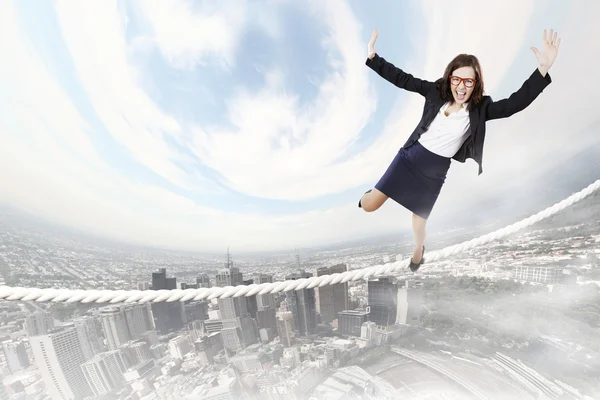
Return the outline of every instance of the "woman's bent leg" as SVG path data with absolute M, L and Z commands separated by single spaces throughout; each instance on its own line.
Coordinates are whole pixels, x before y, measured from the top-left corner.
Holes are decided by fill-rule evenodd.
M 367 212 L 371 212 L 375 211 L 381 207 L 389 197 L 374 187 L 373 189 L 363 195 L 360 201 L 360 207 Z

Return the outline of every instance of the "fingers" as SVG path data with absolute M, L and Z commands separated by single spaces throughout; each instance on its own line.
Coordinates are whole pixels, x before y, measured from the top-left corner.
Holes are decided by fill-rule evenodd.
M 557 50 L 560 45 L 561 40 L 562 39 L 558 38 L 558 33 L 551 29 L 548 36 L 546 28 L 545 30 L 544 28 L 543 37 L 543 43 L 546 44 L 556 46 Z

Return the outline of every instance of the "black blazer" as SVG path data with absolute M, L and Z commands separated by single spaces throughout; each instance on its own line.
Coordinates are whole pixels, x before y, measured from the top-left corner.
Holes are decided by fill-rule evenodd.
M 462 146 L 452 158 L 463 163 L 469 158 L 474 159 L 479 166 L 478 176 L 483 172 L 482 164 L 486 122 L 490 120 L 505 118 L 523 110 L 533 102 L 537 97 L 552 81 L 548 72 L 544 78 L 537 68 L 519 89 L 507 98 L 494 102 L 490 96 L 484 95 L 482 100 L 478 106 L 469 110 L 470 121 L 470 131 L 469 136 Z M 437 85 L 442 79 L 431 82 L 417 78 L 388 62 L 377 54 L 371 59 L 367 58 L 366 65 L 376 72 L 382 77 L 396 86 L 403 89 L 420 94 L 425 97 L 425 103 L 421 120 L 403 147 L 407 148 L 414 144 L 427 129 L 445 102 L 438 94 Z

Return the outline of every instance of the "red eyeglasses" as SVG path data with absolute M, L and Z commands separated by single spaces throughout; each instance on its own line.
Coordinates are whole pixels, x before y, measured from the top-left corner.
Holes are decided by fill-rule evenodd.
M 450 83 L 454 86 L 458 86 L 463 81 L 465 85 L 468 89 L 469 88 L 473 87 L 476 81 L 476 79 L 472 78 L 463 78 L 456 76 L 450 76 Z

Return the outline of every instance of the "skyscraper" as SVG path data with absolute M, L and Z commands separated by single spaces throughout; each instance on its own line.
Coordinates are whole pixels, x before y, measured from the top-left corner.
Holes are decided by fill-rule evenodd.
M 368 298 L 369 320 L 375 322 L 377 325 L 387 327 L 395 324 L 397 312 L 397 304 L 398 290 L 397 285 L 393 277 L 386 276 L 375 278 L 370 278 L 368 282 Z
M 364 310 L 346 310 L 338 313 L 338 333 L 350 336 L 361 337 L 361 332 L 362 324 L 368 321 L 368 313 Z
M 54 321 L 50 313 L 42 310 L 36 310 L 34 313 L 26 315 L 26 326 L 27 332 L 29 336 L 33 336 L 42 335 L 54 328 Z
M 398 288 L 398 302 L 396 323 L 408 325 L 416 325 L 420 323 L 420 317 L 421 313 L 423 292 L 421 286 L 415 287 L 409 285 L 408 281 L 404 281 L 403 286 Z
M 316 306 L 315 289 L 301 289 L 297 290 L 292 290 L 285 292 L 289 310 L 292 312 L 294 324 L 294 329 L 299 335 L 303 336 L 316 333 Z M 285 280 L 293 280 L 307 278 L 311 277 L 313 275 L 301 269 L 300 271 L 287 276 L 286 276 Z
M 185 324 L 185 314 L 183 301 L 174 301 L 172 302 L 164 302 L 152 303 L 152 311 L 155 321 L 157 331 L 161 334 L 166 334 L 183 328 Z M 168 290 L 177 289 L 176 278 L 166 278 L 166 268 L 161 268 L 156 272 L 152 273 L 152 290 Z
M 101 310 L 99 315 L 104 334 L 107 344 L 108 350 L 116 350 L 123 345 L 132 339 L 128 326 L 126 316 L 119 306 L 109 306 Z
M 257 310 L 269 308 L 275 309 L 276 306 L 275 301 L 275 295 L 271 293 L 266 293 L 268 294 L 256 295 L 257 303 Z M 254 276 L 254 284 L 273 283 L 273 276 L 268 274 L 259 273 Z
M 220 269 L 216 277 L 216 286 L 221 287 L 242 285 L 243 283 L 242 273 L 240 273 L 239 268 L 233 266 L 233 261 L 229 252 L 229 247 L 227 253 L 227 261 L 224 268 Z
M 209 275 L 204 273 L 201 274 L 200 273 L 196 279 L 196 283 L 198 286 L 198 288 L 209 288 L 211 287 Z
M 322 322 L 327 323 L 331 322 L 338 317 L 338 314 L 343 311 L 348 309 L 348 282 L 327 285 L 318 288 L 319 294 L 319 309 Z M 344 264 L 339 264 L 329 267 L 317 268 L 317 276 L 328 275 L 336 273 L 341 273 L 347 271 L 347 266 Z
M 155 326 L 149 304 L 122 304 L 120 305 L 110 306 L 102 308 L 99 315 L 109 350 L 115 350 L 124 344 L 128 342 L 142 337 L 145 332 L 154 330 Z
M 277 331 L 280 341 L 284 347 L 290 347 L 292 339 L 294 335 L 293 330 L 293 313 L 289 311 L 281 311 L 276 314 Z
M 86 362 L 81 366 L 84 376 L 95 396 L 102 396 L 107 395 L 121 388 L 125 381 L 122 374 L 127 370 L 126 366 L 120 351 L 116 350 L 102 353 L 97 355 L 93 358 Z
M 71 320 L 67 325 L 72 326 L 77 330 L 84 354 L 85 359 L 87 360 L 91 359 L 94 355 L 102 352 L 104 348 L 101 342 L 101 337 L 96 328 L 94 318 L 86 316 L 82 316 Z
M 34 336 L 29 338 L 32 351 L 38 368 L 46 386 L 46 390 L 53 400 L 61 400 L 83 398 L 93 394 L 82 372 L 81 365 L 86 361 L 77 331 L 74 327 L 59 327 L 48 332 L 44 335 Z
M 23 342 L 9 341 L 11 340 L 2 342 L 2 350 L 10 372 L 15 373 L 21 370 L 26 368 L 30 365 L 26 350 Z

